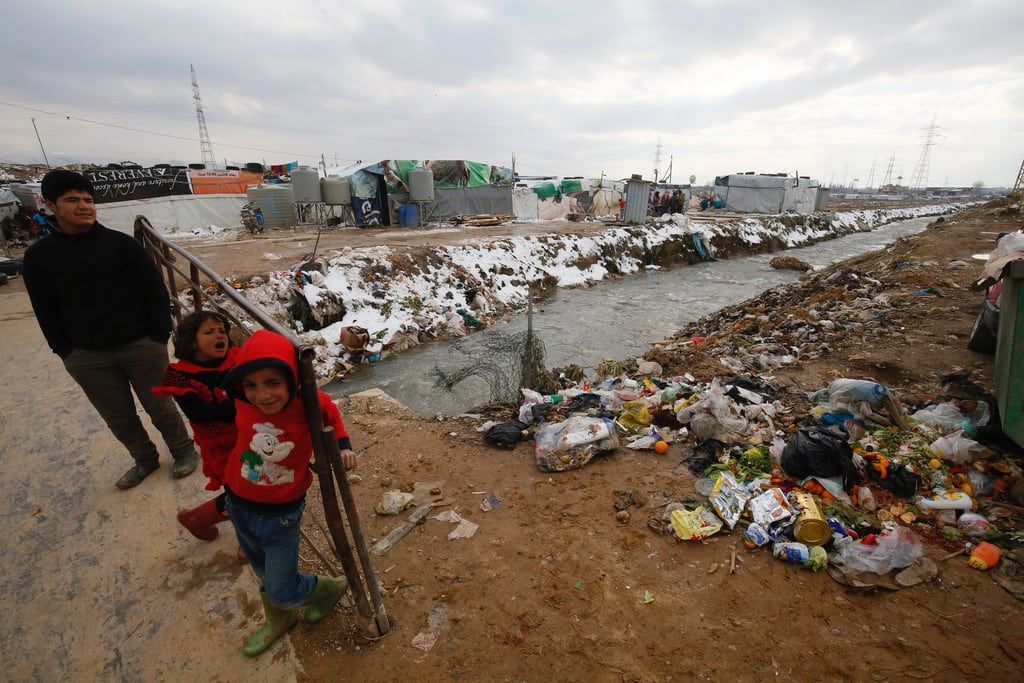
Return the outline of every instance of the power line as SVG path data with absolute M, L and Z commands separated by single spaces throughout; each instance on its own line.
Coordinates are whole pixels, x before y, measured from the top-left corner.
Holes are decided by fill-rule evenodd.
M 77 121 L 128 131 L 158 136 L 188 142 L 200 142 L 197 138 L 188 137 L 105 122 L 45 110 L 4 101 L 0 101 L 0 105 L 64 118 L 69 121 Z M 303 157 L 319 159 L 321 155 L 315 154 L 306 154 L 277 150 L 250 147 L 219 142 L 219 146 L 296 157 Z M 344 159 L 348 161 L 357 161 L 354 159 Z

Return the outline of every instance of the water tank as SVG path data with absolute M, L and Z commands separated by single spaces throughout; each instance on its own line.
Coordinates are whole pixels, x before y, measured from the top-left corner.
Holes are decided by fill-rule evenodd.
M 434 187 L 433 172 L 429 168 L 421 167 L 415 167 L 409 170 L 409 192 L 411 201 L 434 201 Z
M 320 186 L 320 179 L 318 170 L 307 167 L 300 167 L 291 174 L 291 183 L 294 201 L 300 203 L 309 203 L 322 201 Z
M 262 163 L 250 162 L 245 164 L 245 170 L 249 172 L 260 173 L 261 175 L 264 171 Z
M 203 170 L 206 168 L 205 164 L 201 163 L 190 163 L 189 165 L 188 163 L 188 168 L 194 170 Z
M 264 216 L 265 228 L 284 228 L 294 226 L 297 221 L 293 204 L 292 186 L 286 185 L 264 185 L 262 186 L 250 186 L 247 190 L 247 200 L 253 203 L 254 207 L 261 209 Z
M 351 198 L 350 185 L 347 177 L 330 176 L 321 180 L 321 192 L 324 203 L 331 205 L 351 205 Z

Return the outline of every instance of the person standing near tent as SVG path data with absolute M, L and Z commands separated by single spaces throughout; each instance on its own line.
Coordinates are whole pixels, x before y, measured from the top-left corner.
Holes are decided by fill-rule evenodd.
M 135 463 L 115 484 L 119 489 L 133 488 L 159 467 L 157 450 L 137 414 L 132 390 L 162 435 L 174 460 L 173 475 L 176 479 L 191 474 L 198 466 L 198 456 L 181 417 L 170 398 L 153 394 L 151 389 L 161 384 L 168 361 L 167 342 L 171 331 L 170 298 L 156 267 L 139 242 L 125 234 L 107 228 L 97 223 L 92 184 L 81 174 L 62 169 L 49 172 L 42 180 L 41 193 L 54 219 L 55 233 L 31 246 L 24 255 L 23 277 L 37 321 L 51 349 L 63 360 L 66 369 L 115 436 L 129 452 Z

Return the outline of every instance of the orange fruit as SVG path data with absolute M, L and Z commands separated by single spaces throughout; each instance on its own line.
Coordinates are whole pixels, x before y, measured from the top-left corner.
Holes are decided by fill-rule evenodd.
M 669 446 L 667 442 L 663 440 L 660 440 L 654 443 L 654 449 L 655 453 L 660 454 L 664 454 L 668 452 Z

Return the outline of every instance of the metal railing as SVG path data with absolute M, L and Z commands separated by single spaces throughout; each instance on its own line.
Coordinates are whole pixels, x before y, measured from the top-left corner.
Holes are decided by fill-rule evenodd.
M 313 363 L 314 351 L 300 340 L 291 330 L 284 327 L 263 310 L 248 300 L 218 274 L 185 249 L 168 241 L 156 231 L 145 216 L 137 216 L 134 223 L 134 233 L 162 273 L 171 296 L 175 325 L 181 320 L 183 307 L 178 295 L 184 290 L 191 291 L 193 310 L 201 310 L 205 304 L 230 318 L 244 332 L 247 328 L 231 312 L 207 296 L 202 280 L 204 276 L 209 283 L 259 325 L 288 339 L 295 350 L 299 373 L 298 393 L 303 403 L 311 434 L 322 436 L 312 439 L 315 472 L 318 478 L 324 512 L 333 547 L 351 587 L 359 618 L 359 626 L 368 637 L 382 637 L 390 631 L 390 623 L 381 597 L 380 588 L 373 569 L 349 482 L 341 460 L 339 447 L 333 428 L 323 424 Z M 348 530 L 342 520 L 338 503 L 339 492 L 348 524 Z M 178 264 L 182 262 L 189 264 L 187 274 Z M 353 554 L 353 545 L 360 561 L 357 565 Z M 178 277 L 184 286 L 179 290 Z

